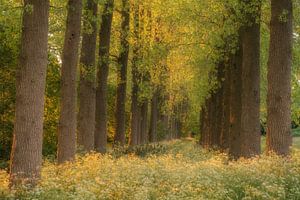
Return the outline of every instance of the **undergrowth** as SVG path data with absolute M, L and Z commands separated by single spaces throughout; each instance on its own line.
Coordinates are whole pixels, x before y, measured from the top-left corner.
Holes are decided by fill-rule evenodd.
M 193 140 L 179 140 L 155 145 L 151 145 L 129 149 L 117 149 L 106 155 L 92 153 L 85 156 L 78 156 L 75 162 L 57 166 L 51 162 L 45 162 L 42 172 L 42 180 L 34 190 L 8 191 L 8 173 L 0 170 L 0 199 L 30 199 L 53 200 L 92 200 L 96 199 L 111 200 L 143 200 L 168 199 L 172 200 L 181 199 L 223 199 L 256 199 L 260 200 L 281 199 L 295 200 L 300 199 L 300 151 L 295 149 L 292 156 L 289 160 L 274 156 L 263 156 L 249 160 L 241 160 L 234 162 L 228 162 L 227 156 L 218 152 L 208 152 L 197 146 Z

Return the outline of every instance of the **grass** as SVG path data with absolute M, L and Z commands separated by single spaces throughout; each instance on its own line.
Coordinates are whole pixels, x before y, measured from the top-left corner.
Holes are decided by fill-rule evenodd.
M 263 199 L 282 199 L 295 200 L 300 199 L 300 150 L 294 148 L 292 158 L 286 160 L 276 156 L 263 156 L 249 160 L 242 160 L 235 162 L 229 162 L 226 155 L 218 152 L 206 151 L 198 147 L 194 140 L 186 139 L 170 142 L 148 148 L 143 147 L 138 150 L 140 156 L 135 155 L 133 150 L 122 155 L 121 151 L 107 155 L 91 154 L 77 158 L 76 162 L 58 166 L 46 161 L 42 171 L 42 180 L 36 189 L 32 190 L 23 189 L 18 191 L 8 191 L 8 174 L 0 170 L 0 199 L 17 199 L 66 200 L 94 200 L 98 199 L 109 200 L 151 200 L 202 199 L 237 199 Z M 297 147 L 300 141 L 297 137 L 294 141 Z
M 292 130 L 292 135 L 295 137 L 300 137 L 300 127 L 293 129 Z

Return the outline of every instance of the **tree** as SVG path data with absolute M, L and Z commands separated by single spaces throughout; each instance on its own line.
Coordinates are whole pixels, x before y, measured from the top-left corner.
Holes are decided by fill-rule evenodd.
M 70 161 L 75 158 L 76 148 L 76 127 L 77 123 L 76 116 L 77 92 L 76 88 L 78 60 L 79 44 L 80 40 L 81 24 L 82 4 L 82 0 L 68 0 L 68 12 L 66 24 L 66 29 L 62 57 L 61 80 L 61 94 L 60 113 L 58 133 L 58 163 L 62 163 L 66 161 Z
M 254 156 L 259 155 L 260 153 L 261 140 L 260 139 L 260 14 L 261 0 L 254 1 L 250 1 L 246 0 L 241 2 L 245 10 L 246 10 L 242 34 L 242 50 L 243 54 L 242 65 L 242 93 L 241 102 L 242 106 L 241 113 L 241 143 L 240 156 L 248 158 Z
M 241 37 L 239 33 L 239 35 L 237 49 L 237 51 L 232 55 L 231 55 L 229 60 L 230 66 L 230 78 L 231 76 L 230 82 L 231 80 L 230 87 L 230 114 L 229 143 L 229 154 L 232 159 L 237 159 L 240 157 L 240 153 L 241 135 L 240 137 L 241 131 L 241 114 L 242 104 L 241 100 L 242 86 L 242 59 L 243 54 L 242 52 L 243 50 L 241 46 Z
M 113 14 L 114 2 L 113 0 L 108 0 L 105 4 L 104 9 L 102 16 L 102 22 L 99 35 L 100 39 L 99 49 L 98 80 L 98 84 L 96 94 L 96 120 L 95 139 L 95 143 L 96 151 L 104 153 L 106 152 L 107 136 L 107 81 L 109 70 L 109 56 L 110 50 L 111 30 Z
M 141 120 L 140 124 L 141 122 L 140 128 L 141 126 L 140 131 L 140 144 L 144 144 L 148 143 L 149 139 L 148 134 L 149 133 L 148 130 L 148 100 L 143 100 L 143 102 L 141 106 Z
M 84 151 L 90 151 L 94 150 L 94 146 L 95 116 L 96 103 L 95 82 L 95 55 L 96 51 L 97 29 L 97 25 L 96 21 L 97 15 L 97 10 L 98 4 L 93 0 L 87 0 L 85 7 L 85 13 L 84 28 L 88 30 L 83 31 L 80 63 L 80 86 L 79 99 L 80 103 L 78 118 L 78 133 L 77 137 L 78 145 L 83 147 Z
M 270 35 L 269 57 L 268 68 L 268 76 L 267 74 L 268 82 L 267 105 L 267 151 L 276 153 L 276 154 L 285 156 L 289 154 L 289 149 L 292 143 L 291 130 L 291 72 L 292 56 L 293 16 L 292 0 L 271 0 L 271 12 Z
M 15 116 L 14 135 L 12 148 L 10 172 L 10 181 L 12 186 L 23 182 L 35 185 L 40 176 L 40 172 L 42 163 L 42 147 L 43 129 L 44 97 L 46 81 L 46 75 L 48 52 L 47 54 L 48 31 L 49 1 L 47 0 L 24 0 L 24 6 L 22 28 L 21 46 L 17 76 L 16 89 L 16 107 Z
M 229 142 L 230 118 L 230 86 L 231 80 L 230 67 L 226 61 L 225 66 L 225 72 L 223 86 L 223 109 L 222 113 L 223 113 L 222 119 L 221 138 L 220 137 L 221 149 L 224 150 L 225 150 L 229 148 Z
M 115 139 L 115 143 L 118 143 L 122 145 L 125 144 L 125 134 L 126 130 L 125 123 L 125 111 L 126 97 L 127 75 L 127 70 L 129 51 L 129 43 L 128 38 L 129 34 L 130 16 L 130 8 L 129 1 L 127 0 L 122 0 L 122 9 L 121 14 L 122 12 L 121 34 L 121 47 L 120 54 L 118 60 L 118 72 L 117 89 L 116 112 L 115 111 L 116 121 L 116 131 L 114 141 Z
M 157 135 L 158 117 L 159 112 L 158 107 L 158 103 L 159 93 L 157 90 L 155 93 L 154 91 L 151 101 L 151 109 L 149 131 L 149 141 L 152 142 L 157 142 Z
M 136 40 L 136 44 L 133 46 L 133 50 L 132 69 L 131 73 L 132 75 L 132 85 L 131 106 L 131 129 L 130 140 L 129 142 L 131 146 L 134 146 L 138 144 L 139 125 L 140 115 L 140 110 L 138 98 L 139 86 L 139 73 L 138 69 L 139 53 L 140 50 L 139 45 L 139 10 L 137 5 L 134 10 L 134 36 Z

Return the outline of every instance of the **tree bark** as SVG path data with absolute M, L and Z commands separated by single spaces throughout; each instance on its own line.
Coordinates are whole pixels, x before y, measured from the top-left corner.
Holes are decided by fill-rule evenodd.
M 132 70 L 131 68 L 132 80 L 132 84 L 131 105 L 131 131 L 130 135 L 129 144 L 132 146 L 138 145 L 139 141 L 139 128 L 140 112 L 138 96 L 139 92 L 139 76 L 138 66 L 139 54 L 140 46 L 139 48 L 140 43 L 139 28 L 140 24 L 139 23 L 139 9 L 138 5 L 134 7 L 134 22 L 133 20 L 134 28 L 134 37 L 136 41 L 135 45 L 133 47 Z
M 213 138 L 213 142 L 212 146 L 219 149 L 220 148 L 221 148 L 222 127 L 223 123 L 223 92 L 224 88 L 223 84 L 224 80 L 225 65 L 224 61 L 220 61 L 217 72 L 217 79 L 219 84 L 219 88 L 217 90 L 215 94 L 215 101 L 213 106 L 215 110 L 215 114 L 213 118 L 214 121 L 212 127 L 214 127 Z
M 22 183 L 35 185 L 40 177 L 40 173 L 42 162 L 42 149 L 43 127 L 44 97 L 46 81 L 47 62 L 48 56 L 47 52 L 48 32 L 49 0 L 25 0 L 22 25 L 21 45 L 19 61 L 19 65 L 17 70 L 16 85 L 16 100 L 14 133 L 11 158 L 10 173 L 10 181 L 11 187 Z
M 230 91 L 231 89 L 230 96 L 230 127 L 229 156 L 233 159 L 238 159 L 240 155 L 240 151 L 241 147 L 240 145 L 241 141 L 240 132 L 241 134 L 241 111 L 242 107 L 241 103 L 242 81 L 241 75 L 242 77 L 242 61 L 243 55 L 241 45 L 241 37 L 238 38 L 239 42 L 237 51 L 232 57 L 230 60 L 231 85 Z
M 202 108 L 203 126 L 202 124 L 203 129 L 201 134 L 200 143 L 201 144 L 203 148 L 208 148 L 210 147 L 211 133 L 211 119 L 212 113 L 210 109 L 211 102 L 211 98 L 213 97 L 208 97 L 210 98 L 206 99 L 205 103 Z
M 104 153 L 106 152 L 107 138 L 107 82 L 109 71 L 109 54 L 110 50 L 111 30 L 113 14 L 114 2 L 113 0 L 107 0 L 104 9 L 102 16 L 102 22 L 99 35 L 100 39 L 99 49 L 98 80 L 98 84 L 96 94 L 96 116 L 95 139 L 95 147 L 97 152 Z
M 225 72 L 225 78 L 223 84 L 224 89 L 223 92 L 223 115 L 221 135 L 221 149 L 225 151 L 226 150 L 229 148 L 229 140 L 230 134 L 229 136 L 230 122 L 230 94 L 231 96 L 230 88 L 230 84 L 231 80 L 230 71 L 228 63 L 226 63 Z
M 77 141 L 78 145 L 82 147 L 86 151 L 90 151 L 94 150 L 94 142 L 95 120 L 95 108 L 96 104 L 95 81 L 95 68 L 96 70 L 95 61 L 96 46 L 97 34 L 97 24 L 95 20 L 97 17 L 97 3 L 93 0 L 88 0 L 85 7 L 85 14 L 84 27 L 92 26 L 92 32 L 84 32 L 83 35 L 81 51 L 80 66 L 81 71 L 80 74 L 80 88 L 79 99 L 80 103 L 78 118 L 78 128 Z
M 256 9 L 250 13 L 246 13 L 246 17 L 247 23 L 243 26 L 244 30 L 242 36 L 243 61 L 242 62 L 242 93 L 241 102 L 242 106 L 241 113 L 241 148 L 240 157 L 249 158 L 260 154 L 261 139 L 260 128 L 260 22 L 256 22 L 260 20 L 260 8 L 261 6 L 259 1 L 254 1 L 244 0 L 247 7 Z
M 270 35 L 269 61 L 268 64 L 268 83 L 267 106 L 267 152 L 273 152 L 279 155 L 286 156 L 291 152 L 289 150 L 292 143 L 291 130 L 291 76 L 292 54 L 293 19 L 292 0 L 271 0 L 271 12 Z
M 120 55 L 118 59 L 118 66 L 119 64 L 118 71 L 117 90 L 116 115 L 116 131 L 114 141 L 115 139 L 115 143 L 120 143 L 118 144 L 124 145 L 125 143 L 125 134 L 126 130 L 125 123 L 125 112 L 126 96 L 127 74 L 127 70 L 129 50 L 129 41 L 128 43 L 129 29 L 130 20 L 129 1 L 127 0 L 122 0 L 122 13 L 121 36 L 121 50 Z
M 144 101 L 141 106 L 141 128 L 140 132 L 141 138 L 141 144 L 145 144 L 148 143 L 149 140 L 148 135 L 148 100 L 144 100 Z
M 157 134 L 158 116 L 158 92 L 155 92 L 152 97 L 151 104 L 151 113 L 150 122 L 149 137 L 149 141 L 153 143 L 153 142 L 157 142 Z
M 82 4 L 82 0 L 68 0 L 68 11 L 65 36 L 64 45 L 62 56 L 61 81 L 61 99 L 60 114 L 58 132 L 58 163 L 62 163 L 64 162 L 73 160 L 75 158 L 76 148 L 76 113 L 77 89 L 76 91 L 77 72 L 78 56 L 80 39 L 81 25 Z
M 132 72 L 132 84 L 133 84 L 132 88 L 131 107 L 131 129 L 130 142 L 129 142 L 131 146 L 134 146 L 138 144 L 138 133 L 139 115 L 139 109 L 138 94 L 138 90 L 137 71 L 136 67 L 137 68 L 135 59 L 133 59 Z

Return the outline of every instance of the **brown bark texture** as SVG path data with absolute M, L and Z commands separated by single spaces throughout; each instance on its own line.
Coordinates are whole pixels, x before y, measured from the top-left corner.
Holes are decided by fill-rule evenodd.
M 149 131 L 149 141 L 152 142 L 157 142 L 157 135 L 158 117 L 158 111 L 159 113 L 158 106 L 158 92 L 155 92 L 152 97 L 151 104 L 150 124 Z
M 230 90 L 230 122 L 229 139 L 230 137 L 229 144 L 229 156 L 233 159 L 238 159 L 240 155 L 240 151 L 241 147 L 240 145 L 241 141 L 241 114 L 242 104 L 241 100 L 242 86 L 242 61 L 243 55 L 241 45 L 241 38 L 239 38 L 239 43 L 238 48 L 236 53 L 231 56 L 230 61 L 230 73 L 231 77 Z
M 140 131 L 141 139 L 140 143 L 143 144 L 145 144 L 149 142 L 148 131 L 148 100 L 144 100 L 141 106 L 141 129 Z
M 139 141 L 139 128 L 140 112 L 138 96 L 139 92 L 139 73 L 138 69 L 139 53 L 139 25 L 140 27 L 139 20 L 139 7 L 135 5 L 134 10 L 134 28 L 133 33 L 134 31 L 134 37 L 137 42 L 136 43 L 133 47 L 133 54 L 131 71 L 132 77 L 132 82 L 131 103 L 131 130 L 130 134 L 129 143 L 132 146 L 138 145 Z
M 271 0 L 271 12 L 270 35 L 269 61 L 268 64 L 268 76 L 267 74 L 268 82 L 267 105 L 267 152 L 273 152 L 279 155 L 286 156 L 291 152 L 289 150 L 292 144 L 291 127 L 291 76 L 292 54 L 293 26 L 293 15 L 292 0 Z
M 13 136 L 13 141 L 10 168 L 10 183 L 12 187 L 22 183 L 35 185 L 40 177 L 40 173 L 42 162 L 42 150 L 43 128 L 44 97 L 46 81 L 47 62 L 48 56 L 47 52 L 48 32 L 49 0 L 25 0 L 22 25 L 21 44 L 19 63 L 17 70 L 16 85 L 16 103 L 15 120 Z
M 113 0 L 108 0 L 105 5 L 102 16 L 102 23 L 100 29 L 99 38 L 100 36 L 99 52 L 98 75 L 98 84 L 96 94 L 96 116 L 95 139 L 95 147 L 97 152 L 106 153 L 107 137 L 107 82 L 109 71 L 109 66 L 110 60 L 109 55 L 110 51 L 111 31 L 113 14 L 114 2 Z
M 95 20 L 97 16 L 97 3 L 93 0 L 88 0 L 85 5 L 84 28 L 91 26 L 92 28 L 91 32 L 83 31 L 80 64 L 80 78 L 79 101 L 78 128 L 77 140 L 78 146 L 82 147 L 84 151 L 90 151 L 94 150 L 94 142 L 95 120 L 96 99 L 95 86 L 95 68 L 96 70 L 95 61 L 96 48 L 97 32 L 97 24 Z
M 259 155 L 261 150 L 260 117 L 260 21 L 260 3 L 254 4 L 255 1 L 250 1 L 246 0 L 246 6 L 249 6 L 251 8 L 255 8 L 255 12 L 246 13 L 246 21 L 244 26 L 244 30 L 242 34 L 242 47 L 243 51 L 242 72 L 242 93 L 241 102 L 242 106 L 241 119 L 241 148 L 240 157 L 248 158 Z
M 116 131 L 114 141 L 119 144 L 124 145 L 126 141 L 125 140 L 126 127 L 125 124 L 125 111 L 126 97 L 127 75 L 127 70 L 129 51 L 129 43 L 128 38 L 129 34 L 130 16 L 129 1 L 127 0 L 122 0 L 122 9 L 121 14 L 122 12 L 121 34 L 121 51 L 118 60 L 118 66 L 119 64 L 118 70 L 117 91 L 116 110 L 115 114 L 116 118 Z
M 223 84 L 223 107 L 222 126 L 220 142 L 221 143 L 220 145 L 222 150 L 225 151 L 229 148 L 229 138 L 230 120 L 230 82 L 231 78 L 230 75 L 230 71 L 228 63 L 226 63 L 225 70 L 225 76 Z
M 77 69 L 81 27 L 82 4 L 82 0 L 68 0 L 68 12 L 67 17 L 65 37 L 63 50 L 62 57 L 61 80 L 61 93 L 60 114 L 58 132 L 58 163 L 63 163 L 67 161 L 71 161 L 75 158 L 76 148 L 76 129 L 77 121 L 76 117 L 77 95 Z

